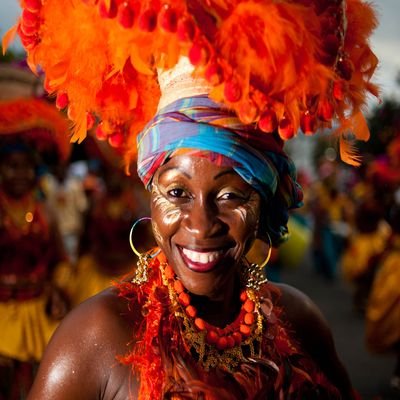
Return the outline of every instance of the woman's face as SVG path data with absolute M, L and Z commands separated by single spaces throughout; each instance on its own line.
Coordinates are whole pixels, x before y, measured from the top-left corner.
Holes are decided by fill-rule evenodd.
M 196 295 L 205 295 L 211 298 L 219 298 L 223 292 L 224 285 L 231 284 L 236 274 L 242 257 L 248 250 L 256 235 L 260 212 L 260 195 L 230 167 L 216 165 L 206 158 L 181 155 L 173 157 L 157 171 L 153 183 L 151 202 L 153 230 L 157 241 L 177 275 L 188 290 Z
M 34 188 L 36 180 L 35 168 L 31 157 L 28 153 L 21 151 L 17 151 L 8 154 L 2 157 L 0 164 L 0 180 L 3 191 L 11 197 L 20 198 L 24 196 Z

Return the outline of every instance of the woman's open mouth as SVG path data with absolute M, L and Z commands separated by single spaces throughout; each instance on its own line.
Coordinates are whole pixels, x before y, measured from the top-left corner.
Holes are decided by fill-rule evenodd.
M 195 272 L 209 272 L 217 267 L 224 255 L 226 250 L 210 251 L 197 251 L 188 249 L 183 247 L 179 247 L 183 260 L 187 264 L 188 268 Z

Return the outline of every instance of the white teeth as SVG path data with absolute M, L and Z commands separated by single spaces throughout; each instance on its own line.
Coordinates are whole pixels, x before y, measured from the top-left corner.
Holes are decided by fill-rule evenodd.
M 222 251 L 206 252 L 199 252 L 190 250 L 183 248 L 182 249 L 182 250 L 185 256 L 191 261 L 197 263 L 207 264 L 208 263 L 213 262 L 219 258 L 223 253 Z

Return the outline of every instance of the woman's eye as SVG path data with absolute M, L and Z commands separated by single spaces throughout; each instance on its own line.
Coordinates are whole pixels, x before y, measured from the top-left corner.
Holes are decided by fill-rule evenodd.
M 175 188 L 173 189 L 172 189 L 167 192 L 169 196 L 176 198 L 184 198 L 188 197 L 185 191 L 186 190 L 184 190 L 180 188 Z
M 244 200 L 244 197 L 236 193 L 232 192 L 228 192 L 224 193 L 217 198 L 220 200 Z

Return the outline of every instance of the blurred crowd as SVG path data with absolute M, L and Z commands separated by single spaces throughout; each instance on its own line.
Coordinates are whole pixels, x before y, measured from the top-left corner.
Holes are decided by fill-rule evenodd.
M 59 321 L 70 309 L 133 271 L 137 261 L 128 241 L 131 226 L 136 219 L 149 215 L 147 194 L 134 176 L 127 177 L 122 169 L 112 165 L 106 160 L 96 158 L 62 163 L 46 168 L 39 164 L 35 153 L 30 148 L 15 144 L 13 148 L 1 149 L 0 170 L 0 310 L 4 337 L 0 346 L 0 399 L 19 399 L 25 396 L 30 385 L 45 344 Z M 148 227 L 134 236 L 135 246 L 143 250 L 153 245 Z M 28 308 L 31 304 L 43 297 L 38 308 L 45 310 L 46 322 L 36 308 Z M 26 337 L 22 340 L 15 339 L 21 333 Z M 26 324 L 30 324 L 33 329 L 27 329 Z
M 70 309 L 133 271 L 137 261 L 129 243 L 130 228 L 137 219 L 149 215 L 149 199 L 133 168 L 130 176 L 126 175 L 112 149 L 90 136 L 81 145 L 67 148 L 56 135 L 44 136 L 57 124 L 44 108 L 40 116 L 37 103 L 28 113 L 29 105 L 0 99 L 0 400 L 25 398 L 46 344 L 60 321 Z M 310 254 L 315 272 L 328 281 L 344 279 L 352 286 L 354 311 L 364 317 L 366 322 L 366 343 L 370 351 L 379 353 L 390 352 L 396 355 L 397 363 L 391 379 L 392 387 L 400 391 L 400 129 L 390 136 L 379 155 L 374 155 L 359 168 L 352 168 L 335 161 L 330 147 L 315 163 L 315 176 L 306 170 L 299 170 L 299 180 L 304 190 L 304 207 L 291 215 L 289 222 L 291 238 L 278 249 L 274 249 L 268 268 L 268 279 L 279 281 L 281 268 L 293 268 L 303 261 L 306 254 Z M 38 86 L 36 81 L 29 82 L 26 76 L 11 76 L 9 69 L 0 73 L 7 85 L 12 81 L 21 83 L 3 89 L 1 93 L 13 93 L 26 86 L 30 87 L 29 98 L 33 97 L 31 89 Z M 135 231 L 133 241 L 140 252 L 153 246 L 149 224 Z M 48 157 L 49 149 L 59 157 Z M 52 122 L 43 126 L 45 118 Z M 51 143 L 54 148 L 47 148 L 46 143 Z
M 299 210 L 295 210 L 290 217 L 289 224 L 291 236 L 288 242 L 275 251 L 272 263 L 268 268 L 268 277 L 273 280 L 280 280 L 281 268 L 298 268 L 311 261 L 311 269 L 328 283 L 342 281 L 350 288 L 352 295 L 352 302 L 349 306 L 357 316 L 364 318 L 365 324 L 365 334 L 364 341 L 367 350 L 373 354 L 393 354 L 396 360 L 392 376 L 387 378 L 395 399 L 400 398 L 400 167 L 400 130 L 396 130 L 396 134 L 389 139 L 381 154 L 372 156 L 367 154 L 365 162 L 358 168 L 350 167 L 336 160 L 334 149 L 327 144 L 324 153 L 316 160 L 314 176 L 308 171 L 299 171 L 299 178 L 304 190 L 304 206 Z
M 67 118 L 43 94 L 43 83 L 22 65 L 0 64 L 0 327 L 0 400 L 26 398 L 45 347 L 60 321 L 71 308 L 133 272 L 137 261 L 129 242 L 130 229 L 136 219 L 149 215 L 149 198 L 133 167 L 131 176 L 127 175 L 114 149 L 90 137 L 81 145 L 72 145 L 69 140 Z M 134 231 L 134 244 L 140 252 L 155 245 L 150 236 L 150 226 L 145 224 Z

